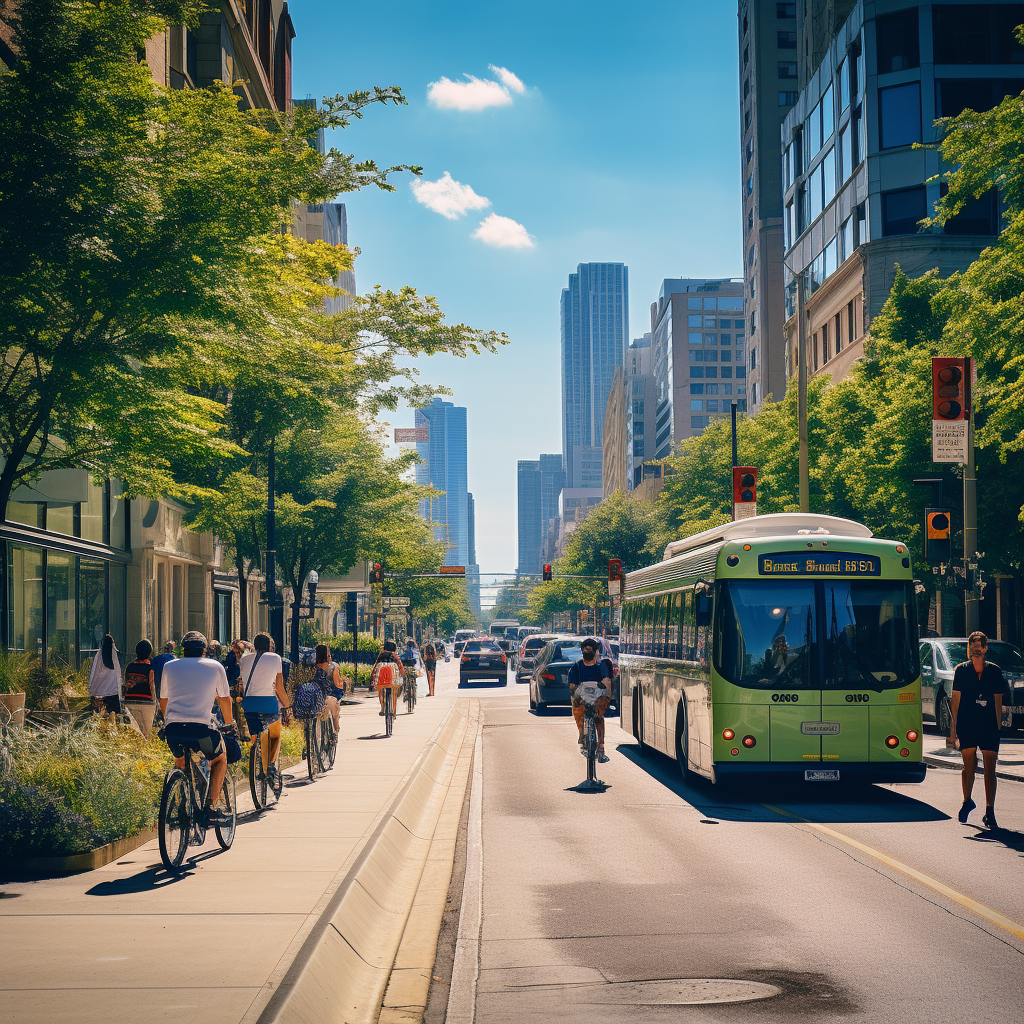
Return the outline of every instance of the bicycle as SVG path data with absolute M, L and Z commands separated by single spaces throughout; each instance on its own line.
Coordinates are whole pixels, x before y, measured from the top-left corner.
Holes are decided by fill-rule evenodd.
M 333 768 L 336 756 L 338 738 L 338 734 L 332 717 L 328 714 L 320 720 L 320 736 L 318 742 L 320 757 L 320 770 L 325 773 Z
M 413 713 L 416 705 L 417 698 L 416 667 L 408 667 L 405 671 L 405 680 L 403 690 L 403 695 L 406 705 L 408 714 Z
M 392 735 L 395 713 L 392 706 L 393 694 L 393 689 L 389 686 L 384 689 L 384 700 L 385 734 L 388 738 Z
M 179 872 L 189 846 L 203 846 L 208 829 L 203 812 L 210 780 L 209 766 L 204 757 L 197 762 L 194 755 L 199 753 L 198 747 L 185 742 L 185 769 L 173 767 L 166 774 L 161 795 L 158 836 L 162 862 L 169 872 Z M 223 809 L 229 816 L 229 822 L 215 824 L 214 829 L 219 844 L 224 851 L 233 845 L 237 822 L 234 781 L 229 772 L 225 777 L 222 791 Z
M 283 778 L 275 761 L 275 772 L 269 774 L 269 750 L 270 739 L 268 730 L 264 729 L 256 736 L 252 738 L 249 757 L 249 784 L 255 810 L 259 812 L 278 802 L 283 788 Z
M 304 751 L 307 764 L 308 774 L 310 781 L 316 781 L 317 776 L 323 772 L 321 764 L 321 755 L 319 733 L 319 722 L 322 720 L 318 717 L 304 720 Z
M 584 740 L 582 751 L 587 759 L 587 780 L 579 785 L 578 789 L 604 789 L 604 783 L 597 778 L 596 767 L 598 756 L 598 740 L 596 726 L 596 709 L 594 703 L 584 703 L 584 719 L 585 723 Z

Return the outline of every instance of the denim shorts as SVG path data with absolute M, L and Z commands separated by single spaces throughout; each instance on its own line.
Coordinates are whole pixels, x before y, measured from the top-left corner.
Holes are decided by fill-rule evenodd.
M 251 736 L 255 736 L 269 728 L 269 726 L 281 720 L 280 710 L 277 714 L 268 714 L 259 712 L 245 711 L 246 723 Z

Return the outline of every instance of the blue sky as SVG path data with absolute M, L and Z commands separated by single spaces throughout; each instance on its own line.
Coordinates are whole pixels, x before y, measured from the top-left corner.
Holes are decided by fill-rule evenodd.
M 514 571 L 516 564 L 516 462 L 561 449 L 558 303 L 561 289 L 579 262 L 620 261 L 629 265 L 631 335 L 649 331 L 649 308 L 665 277 L 739 276 L 742 270 L 736 8 L 729 0 L 622 3 L 568 0 L 507 3 L 397 2 L 382 6 L 341 4 L 335 0 L 294 0 L 293 94 L 316 97 L 380 85 L 402 87 L 409 106 L 373 109 L 327 144 L 383 164 L 410 163 L 424 167 L 423 182 L 443 184 L 414 193 L 408 175 L 396 177 L 397 193 L 370 191 L 346 195 L 350 243 L 362 249 L 355 270 L 359 289 L 408 285 L 435 296 L 450 320 L 506 332 L 511 342 L 496 355 L 465 358 L 435 357 L 420 364 L 422 379 L 451 387 L 454 402 L 469 409 L 469 486 L 476 496 L 478 560 L 483 571 Z M 392 415 L 394 426 L 412 425 L 411 410 Z M 443 182 L 445 172 L 463 188 Z

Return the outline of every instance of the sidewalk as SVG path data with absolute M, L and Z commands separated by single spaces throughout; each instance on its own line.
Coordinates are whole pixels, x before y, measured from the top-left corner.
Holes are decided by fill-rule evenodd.
M 1012 734 L 1009 738 L 1005 736 L 1001 739 L 999 756 L 997 760 L 997 778 L 1014 781 L 1024 781 L 1024 739 Z M 925 763 L 937 767 L 961 770 L 963 763 L 960 751 L 948 748 L 944 737 L 931 733 L 925 733 L 923 739 L 924 754 L 923 759 Z M 981 760 L 979 756 L 978 760 L 980 776 Z
M 421 699 L 413 716 L 399 715 L 391 739 L 385 739 L 375 697 L 344 709 L 335 769 L 311 785 L 301 764 L 286 770 L 286 787 L 277 808 L 258 817 L 242 816 L 232 850 L 221 852 L 214 837 L 202 850 L 189 850 L 194 861 L 189 872 L 175 879 L 162 871 L 156 840 L 97 871 L 59 879 L 4 884 L 0 904 L 0 962 L 4 963 L 0 991 L 6 1024 L 112 1022 L 238 1022 L 256 1012 L 287 969 L 369 839 L 385 819 L 422 751 L 455 703 L 457 692 L 442 692 L 435 698 Z

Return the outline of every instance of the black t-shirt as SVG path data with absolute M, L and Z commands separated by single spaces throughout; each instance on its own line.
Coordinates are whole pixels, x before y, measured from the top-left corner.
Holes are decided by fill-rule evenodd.
M 986 727 L 999 724 L 995 716 L 995 695 L 1001 695 L 1005 701 L 1009 694 L 1009 688 L 998 665 L 986 661 L 980 677 L 974 666 L 970 660 L 957 666 L 954 672 L 952 690 L 961 692 L 958 713 L 958 729 L 961 724 L 981 725 Z
M 581 660 L 576 662 L 570 667 L 567 680 L 572 690 L 581 682 L 590 681 L 597 682 L 610 679 L 611 673 L 603 660 L 599 659 L 592 665 L 587 665 Z
M 153 697 L 150 687 L 150 675 L 153 670 L 149 661 L 142 662 L 136 661 L 128 665 L 125 670 L 124 689 L 125 700 L 129 702 L 148 703 L 153 703 Z

